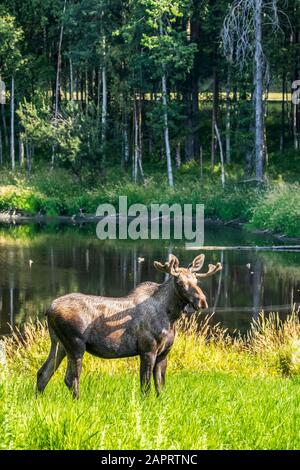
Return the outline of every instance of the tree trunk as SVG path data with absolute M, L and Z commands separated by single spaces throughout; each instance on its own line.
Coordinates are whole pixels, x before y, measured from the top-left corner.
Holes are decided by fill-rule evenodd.
M 285 99 L 286 79 L 286 73 L 287 72 L 283 71 L 282 78 L 282 94 L 281 113 L 281 121 L 280 140 L 280 151 L 282 152 L 284 148 L 285 142 Z
M 211 147 L 211 164 L 213 168 L 215 161 L 216 142 L 215 133 L 215 126 L 218 122 L 218 118 L 219 96 L 219 85 L 218 74 L 216 68 L 217 67 L 214 67 L 213 76 L 213 96 L 212 117 L 212 126 Z
M 186 119 L 185 126 L 186 130 L 185 143 L 185 161 L 190 161 L 194 159 L 194 148 L 193 133 L 192 128 L 193 130 L 192 117 L 192 108 L 191 93 L 187 90 L 183 95 L 185 111 Z
M 138 157 L 138 164 L 141 176 L 144 181 L 144 174 L 142 164 L 143 143 L 142 124 L 142 97 L 140 92 L 139 96 L 138 109 L 138 128 L 139 134 Z
M 255 0 L 255 161 L 256 179 L 261 182 L 263 178 L 264 148 L 264 131 L 263 108 L 263 65 L 262 42 L 262 0 Z
M 102 157 L 102 162 L 104 166 L 106 159 L 106 142 L 107 120 L 107 75 L 105 53 L 105 46 L 106 48 L 105 41 L 105 36 L 103 39 L 104 57 L 104 59 L 102 69 L 102 107 L 101 130 L 101 135 Z
M 165 74 L 163 74 L 162 79 L 162 97 L 163 103 L 164 125 L 164 132 L 165 146 L 167 162 L 168 181 L 170 187 L 174 187 L 173 172 L 172 167 L 171 154 L 169 136 L 168 118 L 167 101 L 167 91 L 166 78 Z
M 15 115 L 15 102 L 14 104 L 15 97 L 14 92 L 15 94 L 15 86 L 14 77 L 12 77 L 11 82 L 11 115 L 10 136 L 10 153 L 12 170 L 14 171 L 15 169 L 15 142 L 14 129 L 15 119 L 14 121 Z
M 74 79 L 73 78 L 73 65 L 71 57 L 69 58 L 69 62 L 70 80 L 70 85 L 69 89 L 70 93 L 70 101 L 73 102 L 73 92 L 74 94 L 73 83 Z
M 60 30 L 60 34 L 58 47 L 57 66 L 56 75 L 55 94 L 54 117 L 54 125 L 57 126 L 58 122 L 59 105 L 60 93 L 60 84 L 61 62 L 61 57 L 62 43 L 64 30 L 64 26 L 62 23 Z M 51 166 L 53 170 L 53 168 L 55 163 L 55 145 L 53 145 L 52 148 Z M 63 14 L 64 12 L 65 14 L 66 6 L 66 0 L 64 2 Z
M 123 127 L 122 131 L 123 137 L 123 163 L 125 167 L 128 163 L 129 159 L 129 138 L 128 121 L 127 114 L 126 110 L 124 110 L 123 121 Z
M 97 117 L 101 116 L 100 115 L 100 108 L 101 94 L 102 78 L 101 80 L 102 74 L 102 72 L 100 66 L 98 70 L 97 88 Z
M 181 165 L 181 144 L 179 141 L 176 146 L 176 155 L 175 159 L 176 161 L 176 165 L 177 169 L 179 169 Z
M 86 65 L 85 72 L 85 100 L 86 114 L 88 111 L 89 99 L 89 95 L 88 78 L 88 72 L 87 67 Z
M 60 30 L 60 34 L 58 48 L 57 64 L 56 77 L 55 98 L 54 118 L 56 123 L 58 115 L 59 109 L 60 86 L 61 61 L 61 57 L 62 43 L 64 30 L 64 26 L 62 23 Z M 64 12 L 65 14 L 66 6 L 66 0 L 64 2 L 63 14 Z
M 22 168 L 24 164 L 24 143 L 22 138 L 20 135 L 19 140 L 19 162 L 20 168 Z
M 264 161 L 266 166 L 268 165 L 268 161 L 269 157 L 268 154 L 267 135 L 267 131 L 265 123 L 267 122 L 268 112 L 268 105 L 270 86 L 270 76 L 269 71 L 268 69 L 265 75 L 267 76 L 264 101 L 263 104 L 263 125 L 264 145 L 263 153 L 264 155 Z
M 185 23 L 185 27 L 187 36 L 187 41 L 197 47 L 197 51 L 194 56 L 192 69 L 187 75 L 183 85 L 184 90 L 183 97 L 184 95 L 185 114 L 187 118 L 185 122 L 185 132 L 186 136 L 185 141 L 185 160 L 189 161 L 193 159 L 198 161 L 200 153 L 199 117 L 199 75 L 200 61 L 201 61 L 199 52 L 201 47 L 200 27 L 201 23 L 201 8 L 199 0 L 190 0 L 191 10 L 191 14 Z
M 134 141 L 133 162 L 133 169 L 132 167 L 133 175 L 133 179 L 135 183 L 137 182 L 137 178 L 138 158 L 138 146 L 139 142 L 138 135 L 138 116 L 137 109 L 136 96 L 135 94 L 134 101 L 134 120 L 133 118 L 134 124 Z
M 299 144 L 297 124 L 297 105 L 293 105 L 293 129 L 294 145 L 294 149 L 297 150 L 299 149 Z
M 29 176 L 31 173 L 31 148 L 29 143 L 27 141 L 26 144 L 26 160 L 27 172 Z
M 291 39 L 292 39 L 292 44 L 294 52 L 293 63 L 293 74 L 292 72 L 293 81 L 299 80 L 299 34 L 300 36 L 299 30 L 298 21 L 294 26 Z M 292 103 L 292 130 L 294 145 L 294 149 L 297 150 L 300 148 L 299 129 L 299 110 L 300 106 Z M 299 7 L 297 1 L 295 4 L 294 12 L 295 18 L 299 17 Z
M 141 96 L 139 93 L 139 102 L 137 102 L 136 94 L 135 93 L 134 104 L 134 149 L 133 156 L 134 154 L 133 163 L 133 178 L 135 183 L 137 183 L 138 171 L 139 169 L 142 180 L 144 178 L 144 174 L 142 164 L 142 124 L 141 101 Z
M 167 92 L 167 83 L 165 71 L 163 65 L 163 71 L 161 80 L 162 82 L 162 99 L 163 107 L 164 129 L 164 133 L 165 147 L 167 163 L 167 170 L 169 186 L 174 187 L 173 173 L 172 166 L 171 153 L 169 135 L 168 113 Z M 160 20 L 160 36 L 163 36 L 163 27 L 162 20 Z
M 203 179 L 203 149 L 201 144 L 200 149 L 200 178 L 202 182 Z
M 76 100 L 78 104 L 79 102 L 79 72 L 77 68 L 76 75 Z
M 231 80 L 230 73 L 230 69 L 228 68 L 227 82 L 226 87 L 226 160 L 227 164 L 230 164 L 231 160 L 231 109 L 230 90 Z
M 7 148 L 9 144 L 8 138 L 8 134 L 6 120 L 5 110 L 5 106 L 2 102 L 1 107 L 1 111 L 3 127 L 4 135 L 4 143 Z
M 224 155 L 222 143 L 218 127 L 216 121 L 215 123 L 215 130 L 217 139 L 219 146 L 220 153 L 221 169 L 221 180 L 222 186 L 224 189 L 225 185 L 225 174 L 224 159 Z
M 0 128 L 0 163 L 1 167 L 3 163 L 3 151 L 2 136 L 1 125 Z

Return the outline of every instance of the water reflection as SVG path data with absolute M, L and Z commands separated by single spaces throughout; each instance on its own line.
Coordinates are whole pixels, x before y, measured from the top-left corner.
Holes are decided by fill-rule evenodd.
M 122 296 L 139 283 L 148 280 L 159 282 L 164 281 L 164 275 L 153 268 L 153 260 L 166 260 L 169 253 L 174 252 L 179 258 L 182 265 L 190 263 L 196 252 L 186 251 L 184 247 L 173 241 L 172 244 L 159 241 L 124 242 L 98 241 L 94 234 L 94 227 L 88 227 L 77 231 L 73 228 L 26 227 L 0 228 L 0 334 L 9 333 L 8 324 L 19 324 L 31 318 L 43 317 L 45 309 L 55 297 L 72 292 L 79 292 L 110 296 Z M 248 328 L 252 317 L 256 318 L 262 308 L 266 311 L 279 311 L 283 316 L 291 310 L 293 304 L 300 302 L 300 253 L 292 252 L 222 251 L 215 250 L 206 253 L 206 259 L 210 264 L 221 260 L 225 268 L 220 274 L 203 281 L 202 287 L 207 296 L 210 311 L 215 311 L 214 319 L 230 329 L 238 329 L 244 331 Z M 247 244 L 260 244 L 270 242 L 233 229 L 209 227 L 206 230 L 206 244 L 220 245 Z M 34 261 L 30 266 L 29 260 Z

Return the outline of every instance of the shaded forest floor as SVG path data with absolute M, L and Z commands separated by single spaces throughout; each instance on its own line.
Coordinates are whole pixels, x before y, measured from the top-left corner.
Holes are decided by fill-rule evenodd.
M 36 397 L 34 393 L 36 372 L 45 359 L 49 348 L 48 332 L 44 325 L 26 325 L 21 341 L 17 334 L 4 340 L 8 364 L 0 366 L 0 449 L 13 449 L 296 449 L 300 447 L 299 427 L 300 383 L 299 377 L 300 367 L 299 339 L 300 329 L 298 316 L 294 313 L 283 324 L 275 314 L 269 320 L 262 316 L 253 325 L 247 338 L 231 338 L 220 326 L 211 326 L 208 317 L 197 327 L 195 321 L 182 321 L 174 347 L 170 355 L 166 388 L 158 399 L 152 390 L 149 397 L 142 397 L 139 391 L 137 358 L 118 360 L 102 360 L 86 354 L 81 385 L 81 397 L 78 402 L 73 400 L 63 382 L 64 363 L 52 379 L 43 395 Z
M 86 214 L 95 214 L 97 207 L 103 203 L 112 203 L 118 212 L 119 196 L 128 196 L 128 206 L 134 203 L 142 203 L 149 207 L 152 203 L 181 204 L 205 204 L 205 217 L 219 219 L 223 221 L 239 221 L 248 224 L 249 228 L 277 233 L 291 237 L 300 237 L 300 194 L 296 171 L 276 168 L 276 172 L 270 167 L 269 176 L 264 185 L 258 189 L 253 181 L 245 181 L 242 175 L 244 170 L 236 165 L 228 168 L 225 189 L 221 186 L 218 164 L 212 173 L 210 168 L 205 168 L 201 178 L 199 165 L 193 162 L 182 165 L 181 169 L 175 171 L 175 189 L 169 188 L 165 174 L 165 168 L 160 164 L 155 168 L 146 169 L 146 179 L 133 184 L 130 173 L 115 167 L 108 169 L 105 175 L 87 174 L 80 179 L 64 169 L 39 168 L 29 177 L 25 172 L 13 173 L 5 169 L 0 172 L 0 212 L 4 213 L 12 209 L 28 215 L 34 215 L 40 211 L 47 216 L 68 215 L 78 214 L 81 207 Z

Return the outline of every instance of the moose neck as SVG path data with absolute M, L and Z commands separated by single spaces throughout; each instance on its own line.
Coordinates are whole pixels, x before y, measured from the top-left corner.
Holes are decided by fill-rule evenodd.
M 173 277 L 171 277 L 161 285 L 157 293 L 157 294 L 168 316 L 171 323 L 174 323 L 180 316 L 184 308 L 188 303 L 187 301 L 180 296 L 176 287 L 175 281 Z

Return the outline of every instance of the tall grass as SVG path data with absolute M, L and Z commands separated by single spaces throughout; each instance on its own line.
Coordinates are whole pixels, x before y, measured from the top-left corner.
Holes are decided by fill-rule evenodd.
M 0 448 L 37 449 L 267 449 L 294 449 L 300 447 L 299 425 L 300 385 L 299 373 L 300 353 L 300 326 L 298 314 L 294 313 L 284 322 L 275 314 L 267 318 L 263 314 L 254 322 L 247 336 L 231 336 L 219 325 L 213 325 L 209 316 L 201 322 L 185 318 L 180 322 L 178 335 L 170 355 L 166 388 L 158 400 L 153 392 L 146 399 L 140 395 L 138 381 L 138 362 L 136 358 L 117 360 L 101 360 L 86 354 L 82 377 L 80 401 L 73 400 L 63 382 L 64 366 L 60 368 L 52 379 L 43 395 L 36 398 L 34 394 L 35 376 L 37 370 L 45 359 L 49 348 L 48 332 L 45 324 L 27 324 L 22 332 L 15 330 L 13 335 L 3 340 L 8 363 L 0 369 Z

